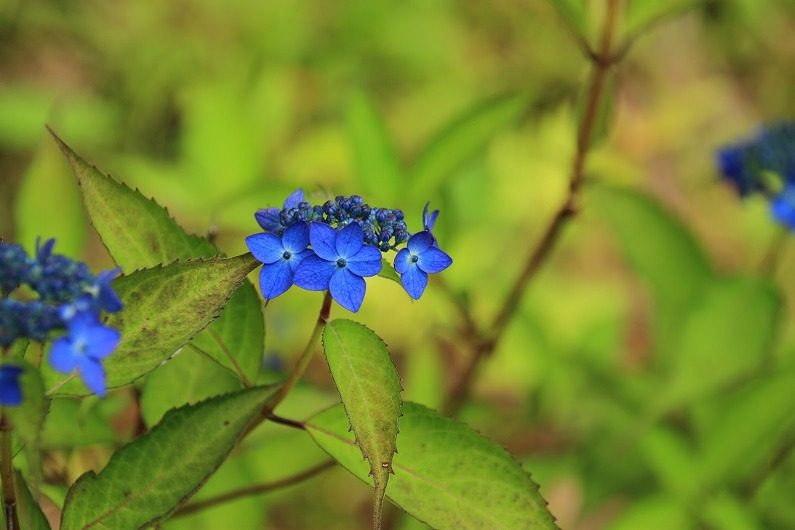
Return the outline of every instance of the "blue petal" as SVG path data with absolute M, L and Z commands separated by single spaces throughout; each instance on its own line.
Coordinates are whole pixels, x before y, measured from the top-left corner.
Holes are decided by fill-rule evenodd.
M 94 328 L 99 325 L 98 320 L 98 316 L 96 313 L 89 311 L 79 311 L 71 317 L 67 324 L 68 324 L 69 336 L 73 338 L 79 338 L 87 342 L 91 340 L 91 334 Z
M 61 373 L 70 373 L 77 365 L 77 357 L 73 349 L 73 344 L 69 337 L 61 337 L 54 341 L 50 349 L 49 358 L 50 363 L 55 370 Z
M 267 233 L 260 233 L 246 237 L 246 245 L 257 260 L 263 263 L 268 264 L 281 260 L 285 250 L 279 237 L 273 234 Z
M 395 258 L 394 265 L 395 269 L 399 274 L 403 274 L 408 268 L 411 264 L 411 254 L 407 248 L 402 248 L 397 254 Z
M 407 244 L 407 247 L 412 254 L 416 254 L 418 255 L 433 244 L 433 237 L 428 231 L 423 231 L 415 234 L 410 238 Z
M 313 250 L 319 257 L 329 261 L 336 261 L 338 257 L 335 245 L 337 233 L 334 229 L 327 225 L 322 223 L 315 222 L 310 224 L 310 239 Z
M 335 263 L 323 259 L 317 256 L 313 255 L 305 258 L 296 269 L 293 281 L 295 285 L 308 290 L 319 291 L 326 290 L 329 285 L 330 278 L 337 267 Z
M 42 262 L 46 261 L 50 257 L 53 248 L 57 240 L 51 238 L 44 243 L 44 245 L 40 245 L 40 240 L 41 239 L 37 238 L 36 243 L 36 251 L 37 261 Z
M 5 365 L 0 368 L 0 405 L 19 405 L 22 401 L 22 394 L 18 378 L 23 371 L 21 367 L 12 365 Z
M 285 200 L 283 204 L 283 208 L 297 208 L 300 202 L 304 202 L 304 194 L 303 189 L 299 188 L 289 195 Z
M 418 300 L 423 293 L 427 285 L 428 279 L 428 275 L 414 264 L 411 264 L 401 276 L 401 282 L 404 288 L 411 298 Z
M 289 260 L 287 260 L 293 273 L 295 272 L 302 261 L 306 258 L 315 254 L 310 250 L 308 249 L 303 251 L 296 254 L 293 254 Z
M 373 246 L 367 245 L 363 245 L 355 255 L 347 259 L 347 266 L 350 271 L 358 276 L 367 277 L 376 275 L 381 271 L 382 263 L 382 259 L 381 252 Z
M 421 270 L 427 273 L 438 273 L 449 267 L 452 263 L 452 258 L 437 247 L 432 247 L 428 248 L 418 256 L 418 260 L 417 264 Z
M 289 263 L 285 260 L 281 260 L 271 264 L 263 265 L 260 274 L 260 287 L 263 297 L 267 300 L 272 299 L 282 294 L 289 289 L 292 284 L 293 277 L 293 273 Z
M 435 210 L 429 214 L 429 202 L 426 202 L 423 211 L 423 226 L 426 231 L 432 232 L 434 226 L 437 218 L 439 214 L 439 210 Z
M 101 309 L 111 313 L 120 311 L 123 308 L 123 304 L 116 292 L 112 288 L 111 283 L 121 272 L 120 268 L 117 268 L 101 272 L 97 277 L 97 284 L 99 288 L 98 301 Z
M 306 222 L 298 222 L 287 228 L 282 237 L 282 244 L 284 249 L 294 254 L 304 251 L 309 246 L 309 229 Z
M 363 243 L 363 232 L 358 223 L 351 223 L 337 233 L 336 240 L 336 249 L 339 256 L 346 259 L 349 259 L 357 254 L 362 247 Z
M 795 184 L 789 184 L 780 195 L 773 200 L 771 204 L 771 214 L 776 220 L 788 226 L 791 230 L 795 230 Z
M 78 370 L 81 378 L 85 384 L 92 392 L 101 397 L 106 396 L 105 375 L 102 365 L 96 360 L 86 357 L 79 359 Z
M 333 274 L 329 283 L 329 290 L 333 299 L 343 307 L 352 312 L 357 312 L 361 306 L 365 293 L 366 288 L 365 281 L 345 268 L 338 268 Z
M 121 335 L 117 329 L 98 324 L 90 331 L 90 339 L 87 343 L 85 355 L 96 360 L 102 359 L 110 355 L 119 343 Z
M 255 214 L 255 218 L 259 225 L 266 231 L 271 232 L 279 230 L 282 226 L 280 220 L 280 210 L 277 208 L 266 208 L 258 210 Z

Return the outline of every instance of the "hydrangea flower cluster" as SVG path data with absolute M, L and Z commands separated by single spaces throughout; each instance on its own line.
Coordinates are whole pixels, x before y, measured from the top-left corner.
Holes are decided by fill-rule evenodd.
M 334 300 L 350 311 L 357 312 L 361 306 L 366 290 L 365 278 L 380 274 L 382 266 L 382 252 L 398 251 L 394 264 L 404 288 L 413 299 L 419 299 L 426 288 L 429 274 L 441 272 L 452 264 L 452 259 L 440 249 L 432 232 L 439 210 L 429 213 L 427 204 L 423 216 L 423 230 L 413 235 L 409 234 L 402 210 L 371 207 L 359 196 L 339 196 L 320 205 L 312 205 L 304 199 L 304 192 L 299 189 L 287 197 L 282 208 L 264 208 L 255 213 L 255 219 L 265 232 L 249 236 L 246 240 L 249 250 L 263 265 L 260 275 L 260 288 L 265 299 L 270 300 L 284 293 L 293 285 L 309 290 L 318 291 L 328 290 Z M 405 242 L 407 247 L 398 249 Z
M 52 252 L 56 240 L 52 239 L 41 245 L 37 242 L 36 255 L 32 259 L 20 245 L 0 241 L 0 347 L 7 348 L 16 340 L 24 338 L 41 342 L 60 331 L 67 331 L 54 340 L 49 355 L 51 365 L 59 372 L 68 373 L 76 370 L 91 391 L 102 396 L 106 392 L 104 371 L 100 362 L 115 349 L 120 339 L 119 331 L 101 324 L 100 318 L 103 311 L 113 313 L 122 309 L 122 303 L 110 284 L 119 273 L 118 269 L 103 272 L 96 276 L 92 275 L 86 264 Z M 22 399 L 18 381 L 20 368 L 12 365 L 5 365 L 0 368 L 0 404 L 9 405 L 19 404 Z M 12 297 L 17 292 L 20 296 Z
M 723 148 L 718 151 L 717 158 L 718 167 L 724 178 L 733 185 L 742 198 L 757 192 L 771 198 L 771 214 L 778 221 L 795 231 L 795 122 L 784 122 L 761 128 L 755 137 Z

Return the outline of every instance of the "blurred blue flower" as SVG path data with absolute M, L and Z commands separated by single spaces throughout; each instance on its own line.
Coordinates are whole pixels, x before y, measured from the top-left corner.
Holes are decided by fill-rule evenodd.
M 337 231 L 324 223 L 311 223 L 310 228 L 310 242 L 314 253 L 303 260 L 295 272 L 294 284 L 308 290 L 320 291 L 328 289 L 333 299 L 352 312 L 358 311 L 362 303 L 366 289 L 364 277 L 374 276 L 380 272 L 382 264 L 381 253 L 376 247 L 364 244 L 364 234 L 358 223 L 352 223 Z
M 436 245 L 433 237 L 429 231 L 422 231 L 412 236 L 408 241 L 407 247 L 400 250 L 396 256 L 394 264 L 396 270 L 401 276 L 401 283 L 408 294 L 415 300 L 420 298 L 426 288 L 428 280 L 428 274 L 438 273 L 449 267 L 452 263 L 452 259 Z
M 255 218 L 260 226 L 267 232 L 272 232 L 278 234 L 282 233 L 287 227 L 281 223 L 281 211 L 297 208 L 304 200 L 304 194 L 303 190 L 299 188 L 292 193 L 285 199 L 282 209 L 276 208 L 266 208 L 258 210 L 255 214 Z
M 759 187 L 757 180 L 758 177 L 753 170 L 751 162 L 754 158 L 752 145 L 748 143 L 740 143 L 733 145 L 727 146 L 719 150 L 717 154 L 717 162 L 718 168 L 725 180 L 729 182 L 735 189 L 740 196 L 744 197 Z
M 268 300 L 272 299 L 287 291 L 292 284 L 295 271 L 304 258 L 311 255 L 312 251 L 307 249 L 309 242 L 309 230 L 306 223 L 297 223 L 286 229 L 280 237 L 270 232 L 251 235 L 246 238 L 246 244 L 255 258 L 264 264 L 260 273 L 260 288 L 264 298 Z
M 105 375 L 101 360 L 110 355 L 120 341 L 120 334 L 117 330 L 100 324 L 94 315 L 87 313 L 76 313 L 68 323 L 68 334 L 55 340 L 52 345 L 49 356 L 50 363 L 56 371 L 63 373 L 70 373 L 76 369 L 87 387 L 95 394 L 102 396 L 106 395 Z
M 19 381 L 19 378 L 23 372 L 23 368 L 19 366 L 8 364 L 0 366 L 0 405 L 5 406 L 14 406 L 22 404 L 22 393 Z
M 782 193 L 773 199 L 771 203 L 771 214 L 776 220 L 790 228 L 791 230 L 795 230 L 795 181 L 790 180 L 786 185 Z
M 9 293 L 17 288 L 24 281 L 27 271 L 30 267 L 30 261 L 26 252 L 20 245 L 0 241 L 0 294 L 5 293 Z

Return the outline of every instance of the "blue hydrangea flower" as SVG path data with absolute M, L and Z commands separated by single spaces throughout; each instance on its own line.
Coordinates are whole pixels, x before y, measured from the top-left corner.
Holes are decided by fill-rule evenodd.
M 24 282 L 25 276 L 30 266 L 30 261 L 26 252 L 20 245 L 0 241 L 0 293 L 9 293 L 17 288 L 20 284 Z
M 364 234 L 358 223 L 352 223 L 337 231 L 327 225 L 313 222 L 310 226 L 310 241 L 314 254 L 304 259 L 295 272 L 294 284 L 308 290 L 320 291 L 328 289 L 333 299 L 342 306 L 353 312 L 359 311 L 367 288 L 363 278 L 376 275 L 380 272 L 382 264 L 381 253 L 376 247 L 364 244 Z
M 23 371 L 22 367 L 14 365 L 7 364 L 0 366 L 0 405 L 5 406 L 15 406 L 22 404 L 22 394 L 19 379 Z
M 265 208 L 260 210 L 255 213 L 255 218 L 261 227 L 267 232 L 272 232 L 278 234 L 282 233 L 287 227 L 281 221 L 281 211 L 298 208 L 299 204 L 304 202 L 304 194 L 303 190 L 299 188 L 287 197 L 284 202 L 282 209 L 276 208 Z
M 306 223 L 297 223 L 286 229 L 280 237 L 270 232 L 252 235 L 246 238 L 246 244 L 255 258 L 264 264 L 260 273 L 260 286 L 263 297 L 267 300 L 273 299 L 288 290 L 293 283 L 294 273 L 302 260 L 313 253 L 307 249 L 309 242 L 309 230 Z
M 433 229 L 440 212 L 438 209 L 433 211 L 429 213 L 429 202 L 426 202 L 423 211 L 422 217 L 424 230 L 433 236 Z
M 95 316 L 87 313 L 78 313 L 72 317 L 68 324 L 68 334 L 55 340 L 52 345 L 49 356 L 50 363 L 56 371 L 63 373 L 70 373 L 76 369 L 87 387 L 97 395 L 102 396 L 106 395 L 105 375 L 101 360 L 110 355 L 120 341 L 120 334 L 117 330 L 100 324 Z
M 9 346 L 18 338 L 24 337 L 38 341 L 44 341 L 51 331 L 64 327 L 64 322 L 60 315 L 57 307 L 36 300 L 28 301 L 22 301 L 6 298 L 0 300 L 0 346 Z
M 452 263 L 452 259 L 434 244 L 434 239 L 430 232 L 422 231 L 412 236 L 408 241 L 407 247 L 400 250 L 396 256 L 394 264 L 396 270 L 401 276 L 401 283 L 408 294 L 415 300 L 420 298 L 426 288 L 428 280 L 428 274 L 438 273 L 449 267 Z
M 778 221 L 787 226 L 792 230 L 795 230 L 795 180 L 790 180 L 787 184 L 782 193 L 772 200 L 771 205 L 771 212 L 773 217 Z

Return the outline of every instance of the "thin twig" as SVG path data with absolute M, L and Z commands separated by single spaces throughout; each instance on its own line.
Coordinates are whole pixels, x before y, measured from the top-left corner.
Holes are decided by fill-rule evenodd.
M 242 370 L 239 364 L 229 349 L 224 341 L 212 328 L 208 328 L 207 330 L 213 340 L 221 349 L 230 361 L 241 381 L 246 388 L 249 388 L 253 386 L 251 382 Z
M 461 376 L 453 388 L 443 408 L 446 413 L 455 414 L 466 399 L 471 385 L 480 362 L 495 350 L 508 324 L 515 313 L 529 283 L 551 254 L 565 224 L 576 214 L 578 197 L 584 178 L 584 169 L 603 96 L 607 75 L 616 62 L 616 58 L 612 53 L 613 43 L 618 11 L 618 0 L 607 0 L 607 10 L 599 49 L 597 53 L 589 54 L 593 65 L 592 74 L 585 111 L 577 133 L 576 150 L 572 165 L 568 194 L 539 241 L 529 254 L 522 270 L 513 285 L 493 322 L 488 335 L 472 345 L 472 353 Z
M 245 487 L 189 504 L 177 510 L 172 517 L 179 517 L 184 516 L 231 501 L 280 489 L 300 483 L 336 466 L 335 460 L 327 460 L 318 465 L 292 476 L 282 479 L 266 483 Z
M 306 426 L 305 423 L 295 420 L 279 416 L 274 414 L 267 415 L 267 419 L 276 423 L 284 425 L 295 429 L 302 430 L 306 430 Z

